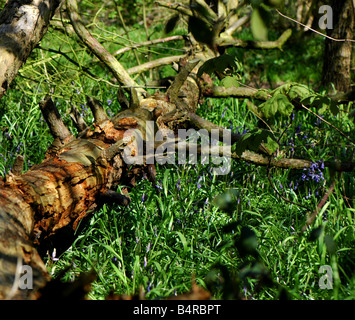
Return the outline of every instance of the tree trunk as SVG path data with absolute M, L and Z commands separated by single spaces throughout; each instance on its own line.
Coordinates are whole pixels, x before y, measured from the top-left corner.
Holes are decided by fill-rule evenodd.
M 327 38 L 325 41 L 324 61 L 322 79 L 322 84 L 327 86 L 333 83 L 337 91 L 345 92 L 349 91 L 351 83 L 351 63 L 352 43 L 349 41 L 335 41 Z M 354 17 L 354 9 L 352 0 L 331 0 L 330 5 L 333 10 L 333 29 L 328 30 L 328 35 L 333 38 L 338 39 L 353 39 Z
M 61 0 L 37 0 L 27 1 L 9 0 L 0 15 L 0 99 L 4 94 L 17 74 L 18 70 L 27 59 L 33 49 L 38 43 L 46 32 L 50 21 L 55 11 L 60 6 Z

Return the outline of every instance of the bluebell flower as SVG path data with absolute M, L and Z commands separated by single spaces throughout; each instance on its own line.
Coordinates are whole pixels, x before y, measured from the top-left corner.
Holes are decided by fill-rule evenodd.
M 182 180 L 178 179 L 176 185 L 177 190 L 180 191 L 181 189 L 181 185 L 180 187 L 181 181 Z
M 226 106 L 221 116 L 222 119 L 225 115 L 226 109 L 227 111 L 227 107 Z

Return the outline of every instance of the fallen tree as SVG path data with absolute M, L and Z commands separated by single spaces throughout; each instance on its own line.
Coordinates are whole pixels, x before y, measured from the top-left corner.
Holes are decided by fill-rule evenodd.
M 22 174 L 20 156 L 13 169 L 0 183 L 0 299 L 35 299 L 43 296 L 50 277 L 38 251 L 46 251 L 47 248 L 65 246 L 70 242 L 81 221 L 105 202 L 127 205 L 130 201 L 127 195 L 117 193 L 113 190 L 116 186 L 134 178 L 145 172 L 154 180 L 155 165 L 146 159 L 148 154 L 144 154 L 144 163 L 131 167 L 125 160 L 125 155 L 136 156 L 140 151 L 135 131 L 141 132 L 145 149 L 150 142 L 151 133 L 148 123 L 154 122 L 154 135 L 157 130 L 170 129 L 176 136 L 180 128 L 191 128 L 204 129 L 209 133 L 217 129 L 221 141 L 226 130 L 196 115 L 196 111 L 201 94 L 201 84 L 196 76 L 202 64 L 212 58 L 218 56 L 218 52 L 212 49 L 198 50 L 180 60 L 180 70 L 174 81 L 164 94 L 160 93 L 150 96 L 136 84 L 120 64 L 87 30 L 81 20 L 75 0 L 67 0 L 66 5 L 73 28 L 83 42 L 107 67 L 122 86 L 129 89 L 130 102 L 119 89 L 119 98 L 125 109 L 112 117 L 108 117 L 100 103 L 91 97 L 86 98 L 94 117 L 95 121 L 92 127 L 88 126 L 74 106 L 71 113 L 79 135 L 73 136 L 65 125 L 50 96 L 41 101 L 40 108 L 54 138 L 54 142 L 47 151 L 44 161 Z M 312 161 L 301 159 L 273 159 L 273 154 L 260 144 L 257 150 L 232 153 L 227 156 L 259 165 L 285 168 L 302 169 L 312 166 Z M 24 266 L 31 267 L 33 283 L 31 289 L 22 282 Z M 346 164 L 329 162 L 324 164 L 340 171 L 351 171 L 354 163 Z M 241 141 L 241 135 L 230 133 L 232 145 Z M 255 96 L 255 90 L 241 92 L 242 96 Z M 155 150 L 162 145 L 153 145 Z M 222 92 L 214 87 L 215 93 Z M 47 5 L 47 9 L 55 7 Z M 13 79 L 12 74 L 7 81 Z

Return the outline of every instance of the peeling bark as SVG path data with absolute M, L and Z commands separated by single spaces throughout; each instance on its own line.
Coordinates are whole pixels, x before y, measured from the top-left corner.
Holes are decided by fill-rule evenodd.
M 118 147 L 125 145 L 121 143 L 126 130 L 135 128 L 144 132 L 145 121 L 151 120 L 151 111 L 141 108 L 139 112 L 129 112 L 125 111 L 111 119 L 103 119 L 101 114 L 99 124 L 95 124 L 94 130 L 88 130 L 78 138 L 63 139 L 64 143 L 52 151 L 48 152 L 44 161 L 27 172 L 17 176 L 10 173 L 0 185 L 0 299 L 30 299 L 37 298 L 36 294 L 39 288 L 43 287 L 50 278 L 45 267 L 34 245 L 47 249 L 49 245 L 60 244 L 69 233 L 64 233 L 61 238 L 57 235 L 64 231 L 74 232 L 78 227 L 79 222 L 92 211 L 96 209 L 102 200 L 116 201 L 126 205 L 128 200 L 124 197 L 113 195 L 110 189 L 120 181 L 125 171 L 129 170 L 122 158 L 122 148 Z M 33 268 L 34 286 L 33 290 L 19 290 L 16 280 L 19 272 L 18 265 L 29 265 Z M 56 126 L 61 127 L 61 122 L 58 118 L 56 122 L 48 122 L 52 132 L 56 132 Z M 133 141 L 126 144 L 132 144 L 131 149 L 133 154 L 137 151 Z M 41 104 L 46 106 L 46 101 Z

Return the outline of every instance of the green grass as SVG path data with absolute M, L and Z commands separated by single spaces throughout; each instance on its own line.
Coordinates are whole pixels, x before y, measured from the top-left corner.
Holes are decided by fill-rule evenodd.
M 128 207 L 105 206 L 93 216 L 70 248 L 55 261 L 46 256 L 48 269 L 53 276 L 68 282 L 74 281 L 80 273 L 96 270 L 97 278 L 88 297 L 103 300 L 110 292 L 133 294 L 144 288 L 146 299 L 154 299 L 190 291 L 193 276 L 197 283 L 211 291 L 214 298 L 278 299 L 286 296 L 293 299 L 354 299 L 354 218 L 353 199 L 355 187 L 353 173 L 342 173 L 334 191 L 312 225 L 312 230 L 299 234 L 307 215 L 307 210 L 299 205 L 314 209 L 329 187 L 333 173 L 327 169 L 322 172 L 324 179 L 304 179 L 302 171 L 274 169 L 269 172 L 264 168 L 233 160 L 231 172 L 224 176 L 213 176 L 210 165 L 171 165 L 157 168 L 160 193 L 147 179 L 140 180 L 130 194 L 132 201 Z M 41 42 L 41 49 L 36 49 L 7 94 L 0 102 L 1 117 L 0 172 L 8 172 L 17 153 L 25 156 L 25 170 L 40 162 L 52 139 L 37 104 L 47 93 L 51 93 L 67 125 L 75 133 L 69 117 L 70 105 L 75 104 L 88 122 L 93 122 L 85 103 L 85 93 L 98 98 L 109 112 L 115 114 L 121 109 L 115 97 L 117 88 L 105 69 L 71 36 L 51 29 Z M 234 53 L 244 65 L 243 81 L 247 83 L 254 74 L 259 84 L 293 81 L 314 85 L 319 81 L 321 66 L 313 62 L 321 60 L 320 40 L 312 40 L 309 44 L 296 46 L 291 43 L 281 51 L 258 52 L 238 49 Z M 310 114 L 297 110 L 292 121 L 280 118 L 270 124 L 287 156 L 306 158 L 315 161 L 332 160 L 334 156 L 349 161 L 352 152 L 339 134 Z M 234 99 L 206 99 L 197 112 L 212 122 L 239 132 L 253 129 L 260 121 L 248 110 L 246 101 Z M 104 26 L 105 10 L 95 20 L 101 29 L 91 26 L 93 32 L 111 52 L 124 45 L 124 30 L 112 23 Z M 345 112 L 335 117 L 327 112 L 323 117 L 345 132 L 349 132 L 353 124 Z M 319 267 L 328 264 L 333 268 L 333 289 L 321 289 Z M 130 25 L 130 38 L 137 42 L 146 40 L 142 25 L 138 23 Z M 233 190 L 231 201 L 224 211 L 214 200 L 229 190 Z M 136 56 L 131 52 L 119 58 L 126 68 L 136 64 Z M 163 25 L 158 21 L 150 30 L 155 38 L 162 37 Z M 173 50 L 152 48 L 154 58 L 169 55 Z M 64 51 L 77 65 L 70 63 L 64 56 L 45 50 L 47 48 Z M 99 5 L 95 2 L 83 1 L 83 5 L 97 13 Z M 149 51 L 142 49 L 137 52 L 141 62 L 145 62 Z M 273 184 L 283 196 L 295 204 L 284 201 L 271 187 L 268 175 Z M 87 67 L 100 81 L 94 79 L 83 72 L 82 67 Z M 167 66 L 160 71 L 163 76 L 174 74 Z M 137 79 L 142 83 L 149 78 L 147 74 Z M 103 28 L 120 36 L 104 32 Z M 169 47 L 181 48 L 180 43 Z M 309 68 L 304 68 L 305 58 Z M 93 16 L 85 16 L 90 22 Z M 318 229 L 318 237 L 313 237 Z

